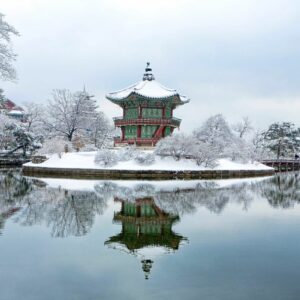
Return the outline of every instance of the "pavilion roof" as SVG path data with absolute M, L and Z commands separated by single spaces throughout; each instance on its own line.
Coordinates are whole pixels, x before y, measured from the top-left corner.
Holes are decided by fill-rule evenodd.
M 105 96 L 109 99 L 114 100 L 122 100 L 129 97 L 130 95 L 134 93 L 147 98 L 152 98 L 156 99 L 167 98 L 177 95 L 178 95 L 183 102 L 188 101 L 188 97 L 179 94 L 175 89 L 170 89 L 165 87 L 155 80 L 150 80 L 152 81 L 144 80 L 146 81 L 141 81 L 131 86 L 119 91 L 109 93 Z
M 6 99 L 6 100 L 0 103 L 0 109 L 4 109 L 8 111 L 16 110 L 20 111 L 24 111 L 22 110 L 24 109 L 18 106 L 12 101 L 8 99 Z
M 116 102 L 121 101 L 127 98 L 133 94 L 139 95 L 146 98 L 155 99 L 165 99 L 169 98 L 173 96 L 177 96 L 181 99 L 182 104 L 187 102 L 190 100 L 185 96 L 179 94 L 175 89 L 171 89 L 164 86 L 157 81 L 155 79 L 152 73 L 151 73 L 153 69 L 149 68 L 149 63 L 143 76 L 143 80 L 136 83 L 124 89 L 117 91 L 109 93 L 105 96 L 110 100 Z

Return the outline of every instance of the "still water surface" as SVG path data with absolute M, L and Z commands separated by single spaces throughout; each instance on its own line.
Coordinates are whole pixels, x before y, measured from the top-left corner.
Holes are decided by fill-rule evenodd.
M 261 299 L 283 300 L 300 299 L 300 175 L 295 173 L 265 178 L 246 180 L 141 182 L 46 179 L 31 179 L 22 177 L 16 172 L 1 172 L 0 177 L 0 300 L 27 300 L 62 299 L 66 300 L 113 299 Z

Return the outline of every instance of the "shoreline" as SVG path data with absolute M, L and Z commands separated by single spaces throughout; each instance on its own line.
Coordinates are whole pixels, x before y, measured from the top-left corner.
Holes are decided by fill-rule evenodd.
M 275 169 L 249 170 L 134 170 L 112 169 L 105 169 L 63 168 L 47 167 L 29 166 L 23 165 L 22 170 L 23 175 L 34 177 L 48 177 L 82 179 L 127 179 L 131 180 L 136 179 L 140 180 L 144 179 L 151 180 L 184 179 L 219 179 L 236 178 L 257 177 L 275 175 Z

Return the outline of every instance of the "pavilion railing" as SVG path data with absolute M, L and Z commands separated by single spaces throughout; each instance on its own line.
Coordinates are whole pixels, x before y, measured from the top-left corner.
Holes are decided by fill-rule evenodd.
M 177 127 L 180 125 L 181 121 L 181 119 L 173 117 L 171 118 L 142 118 L 132 119 L 128 119 L 121 117 L 117 117 L 113 119 L 116 126 L 133 125 L 167 125 Z

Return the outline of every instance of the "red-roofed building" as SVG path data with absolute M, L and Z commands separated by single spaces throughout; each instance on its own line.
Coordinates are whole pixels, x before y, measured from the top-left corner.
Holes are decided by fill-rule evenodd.
M 22 107 L 18 106 L 12 101 L 8 99 L 5 100 L 0 102 L 0 113 L 3 113 L 11 117 L 16 119 L 23 120 L 25 115 L 24 109 Z

